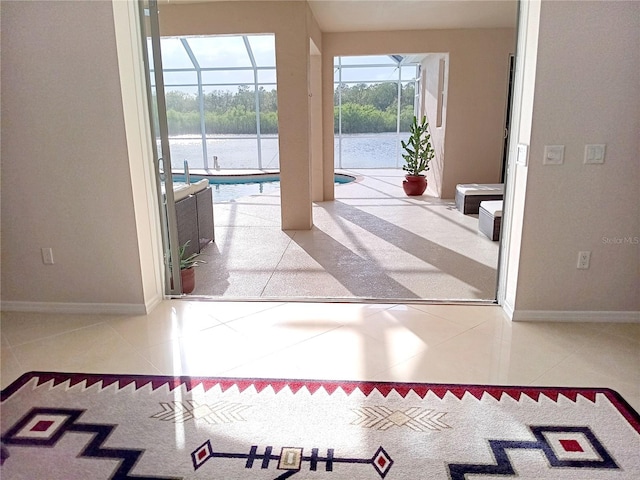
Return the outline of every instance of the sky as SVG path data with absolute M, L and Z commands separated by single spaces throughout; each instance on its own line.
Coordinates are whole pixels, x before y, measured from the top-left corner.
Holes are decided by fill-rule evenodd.
M 229 84 L 214 88 L 235 91 L 238 84 L 254 84 L 254 79 L 251 59 L 242 36 L 234 36 L 183 37 L 201 69 L 214 68 L 223 68 L 224 70 L 209 71 L 203 70 L 202 75 L 202 83 Z M 161 45 L 166 91 L 179 90 L 196 94 L 197 88 L 176 85 L 197 84 L 197 76 L 194 66 L 180 38 L 174 37 L 163 37 L 161 41 Z M 340 60 L 343 67 L 341 78 L 342 82 L 368 82 L 397 81 L 399 73 L 396 62 L 389 56 L 372 56 L 370 57 L 342 57 Z M 275 37 L 271 34 L 263 35 L 246 35 L 253 57 L 258 68 L 258 82 L 268 89 L 275 88 L 276 79 L 275 64 Z M 414 80 L 416 73 L 415 67 L 404 66 L 402 70 L 402 81 Z M 338 57 L 334 63 L 336 67 L 334 72 L 336 81 L 338 80 Z M 174 69 L 187 69 L 191 71 L 170 71 Z M 364 67 L 365 64 L 375 64 L 375 67 Z M 208 92 L 215 87 L 205 87 Z

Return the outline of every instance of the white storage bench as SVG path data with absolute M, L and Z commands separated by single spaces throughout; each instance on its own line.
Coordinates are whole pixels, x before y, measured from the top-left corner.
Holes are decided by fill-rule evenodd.
M 503 202 L 502 200 L 496 200 L 494 201 L 481 201 L 479 208 L 479 231 L 481 232 L 493 241 L 499 240 L 500 235 L 502 214 Z
M 502 200 L 504 192 L 504 184 L 457 184 L 456 191 L 455 201 L 457 209 L 464 214 L 475 214 L 479 213 L 479 206 L 482 201 Z

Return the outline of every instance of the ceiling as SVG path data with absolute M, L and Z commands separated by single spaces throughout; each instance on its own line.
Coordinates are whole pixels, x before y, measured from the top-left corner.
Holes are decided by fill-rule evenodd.
M 321 30 L 325 32 L 341 32 L 432 29 L 516 27 L 517 0 L 309 0 L 308 2 L 319 24 Z M 159 3 L 196 3 L 221 0 L 159 0 Z M 228 1 L 247 1 L 245 0 L 224 0 Z M 290 1 L 306 1 L 304 0 L 286 0 Z

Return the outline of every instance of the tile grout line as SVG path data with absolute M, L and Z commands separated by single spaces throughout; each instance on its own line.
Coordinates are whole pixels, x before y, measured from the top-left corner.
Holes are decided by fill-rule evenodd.
M 260 298 L 262 298 L 269 284 L 276 272 L 285 255 L 291 244 L 294 240 L 296 233 L 294 232 L 290 239 L 287 243 L 271 274 L 265 285 L 260 293 Z
M 6 335 L 5 336 L 10 347 L 20 347 L 36 342 L 58 337 L 64 335 L 71 333 L 77 332 L 83 330 L 103 324 L 108 324 L 103 319 L 97 322 L 77 328 L 75 328 L 42 337 L 32 339 L 25 342 L 18 343 L 14 345 L 10 342 Z

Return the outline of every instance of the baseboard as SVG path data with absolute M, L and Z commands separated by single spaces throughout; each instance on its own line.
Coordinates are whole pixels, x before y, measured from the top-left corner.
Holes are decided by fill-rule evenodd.
M 512 304 L 505 300 L 501 305 L 505 314 L 510 318 L 508 319 L 514 320 L 514 308 Z
M 613 323 L 640 323 L 640 311 L 553 311 L 531 310 L 512 310 L 511 317 L 513 321 L 533 321 L 556 322 L 590 322 Z
M 164 299 L 165 298 L 161 295 L 156 295 L 155 297 L 147 301 L 145 305 L 146 310 L 145 313 L 149 313 L 157 307 Z
M 0 310 L 7 311 L 42 313 L 90 314 L 121 315 L 143 315 L 150 311 L 148 308 L 153 308 L 157 304 L 155 298 L 149 305 L 141 304 L 122 304 L 76 303 L 38 302 L 4 301 L 0 303 Z

